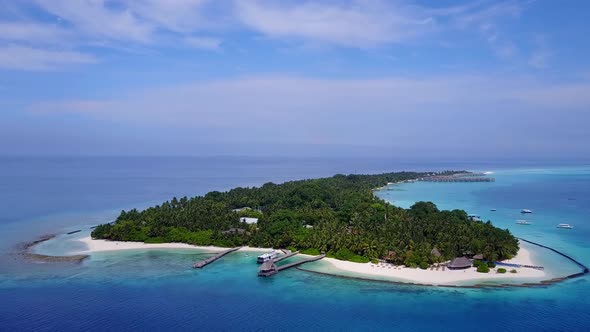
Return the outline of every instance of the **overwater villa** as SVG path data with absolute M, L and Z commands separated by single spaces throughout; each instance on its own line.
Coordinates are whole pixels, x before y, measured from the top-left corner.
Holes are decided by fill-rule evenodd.
M 470 268 L 472 264 L 470 260 L 464 256 L 456 258 L 448 264 L 448 268 L 453 270 L 460 269 L 465 269 Z
M 261 276 L 270 276 L 275 274 L 279 272 L 273 260 L 269 260 L 265 262 L 259 267 L 259 271 L 258 275 Z

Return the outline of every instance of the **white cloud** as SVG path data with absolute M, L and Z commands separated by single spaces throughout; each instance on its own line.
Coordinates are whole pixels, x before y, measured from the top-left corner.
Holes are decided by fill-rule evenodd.
M 74 51 L 60 50 L 55 50 L 39 49 L 25 46 L 9 45 L 0 47 L 0 68 L 8 69 L 27 70 L 49 70 L 59 68 L 68 65 L 77 65 L 84 64 L 95 63 L 98 61 L 94 56 Z
M 186 37 L 184 41 L 186 45 L 196 48 L 215 51 L 220 49 L 220 47 L 222 40 L 217 38 L 205 37 Z
M 408 6 L 400 5 L 393 7 L 382 1 L 354 1 L 342 4 L 331 2 L 277 2 L 254 0 L 237 0 L 236 5 L 236 14 L 243 24 L 271 38 L 292 38 L 305 41 L 324 43 L 340 46 L 363 48 L 375 47 L 397 42 L 405 41 L 412 37 L 419 35 L 432 28 L 434 22 L 431 17 Z
M 73 113 L 91 123 L 108 123 L 108 127 L 150 128 L 150 132 L 166 132 L 165 137 L 187 132 L 187 137 L 177 137 L 178 142 L 185 142 L 188 136 L 193 142 L 206 142 L 217 139 L 233 144 L 245 144 L 249 142 L 351 144 L 394 144 L 421 147 L 452 148 L 482 146 L 495 149 L 502 145 L 526 150 L 528 145 L 543 146 L 554 144 L 566 146 L 573 136 L 582 141 L 588 137 L 586 127 L 590 114 L 586 111 L 590 106 L 590 82 L 569 85 L 549 84 L 525 78 L 484 76 L 473 77 L 449 76 L 423 79 L 409 78 L 393 78 L 362 80 L 332 80 L 295 77 L 256 77 L 204 82 L 138 91 L 105 100 L 46 101 L 31 105 L 27 111 L 37 113 L 43 112 L 43 119 L 59 119 Z
M 518 48 L 511 38 L 502 33 L 500 22 L 507 19 L 518 19 L 522 13 L 531 1 L 503 1 L 490 4 L 482 1 L 461 7 L 456 7 L 456 10 L 447 12 L 452 26 L 454 26 L 462 30 L 474 29 L 480 33 L 488 44 L 491 50 L 500 58 L 510 58 L 518 52 Z
M 34 0 L 42 9 L 62 19 L 84 33 L 89 38 L 103 38 L 116 41 L 129 41 L 143 43 L 153 42 L 158 32 L 163 30 L 177 32 L 192 32 L 197 29 L 207 21 L 201 13 L 208 0 L 122 0 L 118 1 L 96 0 L 82 0 L 78 1 L 60 0 Z
M 39 44 L 51 44 L 60 43 L 72 36 L 71 33 L 55 24 L 48 24 L 32 22 L 0 22 L 0 40 L 12 42 L 41 43 Z
M 78 53 L 91 52 L 90 48 L 108 47 L 124 52 L 130 49 L 163 47 L 174 45 L 210 50 L 220 49 L 222 37 L 208 37 L 208 35 L 222 36 L 224 41 L 229 39 L 221 34 L 242 29 L 260 34 L 268 38 L 286 42 L 291 46 L 308 50 L 332 46 L 350 48 L 369 49 L 404 43 L 428 42 L 425 36 L 436 36 L 438 44 L 445 44 L 445 33 L 452 26 L 468 31 L 472 29 L 479 31 L 499 57 L 509 57 L 517 51 L 515 43 L 503 37 L 495 21 L 509 17 L 518 17 L 526 4 L 518 1 L 509 1 L 494 3 L 483 1 L 448 7 L 428 7 L 412 4 L 408 1 L 364 0 L 323 1 L 315 0 L 298 1 L 294 0 L 277 1 L 261 0 L 163 0 L 27 0 L 31 3 L 11 4 L 9 10 L 19 12 L 9 21 L 0 21 L 0 40 L 52 54 L 56 48 L 66 47 Z M 542 66 L 546 59 L 542 54 L 531 58 L 531 66 Z M 31 4 L 48 15 L 31 15 Z
M 462 7 L 462 9 L 449 14 L 453 16 L 453 21 L 458 25 L 466 28 L 474 26 L 483 26 L 499 18 L 516 18 L 520 16 L 528 3 L 519 1 L 500 1 L 489 5 L 481 1 L 470 6 Z
M 404 1 L 358 0 L 338 1 L 284 1 L 280 2 L 265 0 L 236 0 L 236 17 L 246 26 L 270 38 L 289 41 L 293 40 L 305 43 L 315 43 L 357 48 L 371 48 L 399 43 L 414 43 L 422 37 L 437 35 L 444 31 L 458 30 L 465 31 L 479 31 L 495 53 L 501 57 L 511 57 L 517 50 L 515 43 L 502 35 L 497 23 L 499 21 L 518 18 L 529 2 L 517 1 L 507 1 L 492 3 L 485 1 L 472 2 L 464 5 L 434 8 L 411 4 Z
M 78 50 L 87 47 L 109 47 L 124 51 L 137 46 L 155 46 L 172 43 L 167 38 L 172 38 L 172 42 L 182 41 L 186 38 L 178 33 L 190 33 L 201 26 L 205 20 L 201 17 L 201 10 L 208 0 L 169 0 L 165 1 L 147 0 L 121 0 L 117 1 L 103 0 L 30 0 L 30 3 L 53 17 L 41 19 L 27 14 L 27 4 L 10 4 L 9 8 L 13 14 L 11 21 L 0 20 L 0 42 L 4 41 L 11 44 L 2 48 L 2 56 L 7 60 L 0 66 L 4 68 L 35 70 L 44 70 L 63 67 L 68 64 L 96 63 L 96 57 Z M 219 47 L 220 42 L 212 38 L 204 38 L 188 37 L 185 42 L 192 47 L 215 49 Z M 23 59 L 7 57 L 14 54 L 23 54 Z M 160 38 L 159 33 L 167 33 L 166 38 Z M 65 52 L 62 48 L 69 48 Z
M 132 12 L 126 8 L 115 8 L 109 7 L 107 2 L 102 0 L 82 0 L 78 1 L 58 0 L 37 0 L 36 2 L 46 11 L 62 19 L 71 24 L 84 33 L 92 37 L 99 38 L 106 38 L 120 41 L 129 40 L 139 42 L 146 42 L 150 41 L 154 26 L 141 20 Z
M 130 11 L 135 12 L 137 16 L 154 23 L 158 27 L 178 32 L 191 32 L 198 28 L 202 25 L 206 24 L 207 20 L 201 13 L 204 6 L 211 0 L 124 0 Z
M 32 109 L 37 112 L 43 109 L 50 112 L 83 113 L 115 120 L 138 122 L 142 121 L 161 124 L 167 123 L 184 126 L 205 122 L 219 125 L 235 123 L 261 123 L 268 120 L 267 126 L 274 121 L 288 121 L 296 117 L 304 123 L 309 123 L 322 116 L 351 116 L 367 117 L 396 114 L 453 112 L 455 108 L 461 113 L 477 114 L 478 109 L 495 109 L 499 107 L 516 109 L 520 107 L 539 109 L 584 109 L 590 106 L 590 82 L 568 85 L 554 85 L 517 77 L 459 76 L 449 76 L 424 79 L 408 78 L 394 78 L 359 80 L 334 80 L 270 76 L 214 81 L 144 90 L 109 100 L 74 101 L 36 104 Z

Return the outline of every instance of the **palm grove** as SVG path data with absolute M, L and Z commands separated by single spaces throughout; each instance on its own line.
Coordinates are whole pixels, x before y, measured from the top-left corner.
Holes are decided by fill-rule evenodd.
M 387 184 L 427 176 L 429 173 L 398 172 L 375 175 L 338 175 L 328 178 L 294 181 L 281 184 L 267 183 L 257 188 L 236 188 L 226 192 L 213 191 L 205 195 L 192 198 L 173 199 L 160 205 L 141 211 L 134 210 L 123 211 L 114 223 L 100 225 L 92 233 L 93 238 L 123 241 L 139 241 L 152 243 L 169 242 L 182 242 L 197 245 L 235 246 L 246 245 L 261 247 L 294 248 L 311 254 L 323 251 L 329 256 L 345 260 L 364 262 L 374 259 L 384 258 L 394 263 L 415 267 L 453 258 L 468 253 L 479 253 L 489 260 L 508 259 L 518 252 L 518 240 L 507 231 L 494 227 L 490 222 L 472 221 L 463 210 L 441 211 L 431 202 L 418 202 L 409 209 L 398 208 L 373 195 L 373 189 Z M 248 225 L 239 221 L 242 216 L 259 217 L 257 225 Z M 433 248 L 437 248 L 443 257 L 436 257 L 431 254 Z M 232 211 L 242 207 L 258 207 L 250 210 Z M 228 229 L 240 230 L 231 233 Z

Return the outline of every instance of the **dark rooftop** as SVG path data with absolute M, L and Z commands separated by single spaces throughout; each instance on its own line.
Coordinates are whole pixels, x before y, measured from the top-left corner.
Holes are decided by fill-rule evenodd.
M 448 266 L 451 269 L 462 269 L 471 267 L 471 261 L 467 258 L 463 256 L 464 257 L 459 257 L 454 259 Z
M 269 260 L 265 262 L 260 266 L 259 271 L 264 272 L 262 271 L 267 271 L 276 270 L 276 267 L 273 260 Z

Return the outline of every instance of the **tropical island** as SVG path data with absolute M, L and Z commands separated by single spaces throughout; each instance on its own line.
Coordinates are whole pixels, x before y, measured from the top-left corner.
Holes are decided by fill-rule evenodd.
M 429 176 L 447 176 L 466 172 L 447 171 L 436 173 L 400 172 L 371 175 L 338 175 L 326 178 L 291 181 L 280 184 L 267 183 L 259 187 L 233 189 L 226 192 L 212 191 L 203 196 L 176 198 L 142 211 L 135 210 L 123 211 L 114 222 L 97 226 L 91 234 L 92 238 L 114 241 L 133 241 L 153 244 L 174 242 L 200 246 L 232 247 L 241 246 L 283 248 L 300 251 L 304 254 L 316 255 L 323 251 L 329 257 L 342 261 L 361 263 L 387 262 L 392 264 L 425 269 L 433 264 L 468 255 L 477 255 L 488 261 L 512 259 L 519 251 L 519 242 L 509 231 L 494 227 L 490 221 L 474 220 L 463 210 L 441 211 L 432 202 L 418 202 L 408 209 L 399 208 L 375 196 L 372 190 L 394 183 L 409 181 Z

